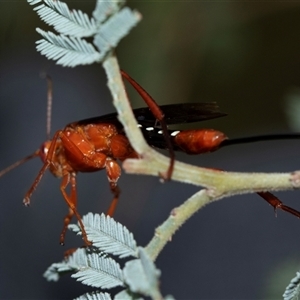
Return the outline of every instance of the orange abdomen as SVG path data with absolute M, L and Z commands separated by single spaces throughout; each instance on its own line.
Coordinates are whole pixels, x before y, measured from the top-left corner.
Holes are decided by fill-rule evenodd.
M 198 130 L 187 130 L 180 132 L 175 136 L 173 140 L 176 145 L 184 152 L 191 154 L 198 154 L 210 152 L 217 150 L 222 141 L 228 138 L 224 133 L 211 129 L 200 129 Z

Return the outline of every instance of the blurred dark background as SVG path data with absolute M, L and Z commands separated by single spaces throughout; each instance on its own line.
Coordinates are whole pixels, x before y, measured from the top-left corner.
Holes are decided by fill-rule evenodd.
M 160 104 L 207 101 L 217 101 L 228 117 L 196 125 L 216 128 L 233 137 L 290 131 L 285 111 L 285 100 L 291 89 L 300 86 L 300 2 L 225 2 L 129 1 L 128 5 L 143 13 L 143 20 L 119 45 L 117 52 L 121 67 L 134 77 Z M 276 219 L 271 207 L 254 194 L 233 197 L 211 204 L 199 212 L 180 229 L 158 258 L 157 265 L 162 270 L 161 287 L 164 294 L 172 294 L 177 299 L 280 299 L 285 288 L 300 266 L 299 219 L 280 210 Z M 40 38 L 35 31 L 35 27 L 48 28 L 25 1 L 0 1 L 0 139 L 0 169 L 35 151 L 46 138 L 46 82 L 39 77 L 40 72 L 48 72 L 54 80 L 54 97 L 52 125 L 52 134 L 70 122 L 112 112 L 111 97 L 106 86 L 106 79 L 101 65 L 83 66 L 72 69 L 57 66 L 35 51 L 35 41 Z M 59 190 L 60 181 L 47 172 L 33 196 L 30 208 L 23 208 L 22 199 L 41 167 L 40 159 L 35 159 L 0 178 L 0 299 L 70 299 L 85 293 L 84 287 L 67 276 L 57 283 L 47 282 L 41 275 L 51 263 L 60 261 L 65 250 L 80 244 L 81 240 L 68 233 L 65 247 L 59 246 L 59 236 L 67 209 Z M 173 182 L 161 184 L 158 178 L 123 174 L 119 182 L 122 194 L 115 218 L 133 232 L 140 245 L 146 245 L 151 238 L 155 228 L 166 219 L 171 210 L 197 191 L 197 187 Z M 180 160 L 198 165 L 247 172 L 287 172 L 299 169 L 299 141 L 277 141 L 227 148 L 211 154 L 193 157 L 181 154 L 177 156 Z M 78 175 L 79 209 L 80 214 L 106 211 L 111 198 L 105 172 Z M 300 210 L 300 191 L 276 193 L 285 204 Z M 71 8 L 79 8 L 89 13 L 93 11 L 94 1 L 67 1 Z M 145 105 L 130 88 L 130 94 L 134 108 Z

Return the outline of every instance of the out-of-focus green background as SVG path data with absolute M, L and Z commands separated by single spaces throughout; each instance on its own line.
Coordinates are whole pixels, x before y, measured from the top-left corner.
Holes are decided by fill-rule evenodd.
M 285 108 L 287 95 L 300 85 L 300 2 L 275 2 L 155 1 L 129 1 L 128 5 L 142 13 L 144 19 L 121 43 L 116 51 L 122 68 L 138 81 L 160 104 L 207 101 L 217 101 L 228 117 L 196 125 L 216 128 L 233 137 L 289 131 Z M 210 205 L 198 213 L 177 233 L 158 259 L 158 267 L 162 270 L 161 287 L 164 294 L 173 294 L 176 299 L 280 299 L 284 289 L 299 267 L 299 219 L 279 211 L 276 219 L 271 207 L 254 195 L 232 197 Z M 36 150 L 46 138 L 46 83 L 38 77 L 40 72 L 48 72 L 54 80 L 54 95 L 52 133 L 70 122 L 112 112 L 111 98 L 106 87 L 105 75 L 100 65 L 83 66 L 72 69 L 57 66 L 36 52 L 34 43 L 39 37 L 34 28 L 50 29 L 41 21 L 26 1 L 0 1 L 0 169 Z M 0 299 L 69 299 L 84 293 L 85 289 L 67 276 L 57 283 L 48 283 L 42 277 L 43 272 L 52 262 L 61 261 L 63 251 L 80 243 L 71 233 L 67 235 L 66 245 L 63 249 L 58 243 L 63 217 L 67 210 L 59 190 L 60 181 L 47 173 L 32 198 L 31 208 L 22 207 L 22 199 L 41 166 L 41 162 L 36 159 L 0 178 Z M 161 185 L 157 178 L 143 176 L 125 175 L 120 179 L 121 199 L 115 218 L 133 231 L 140 245 L 145 245 L 152 236 L 154 230 L 168 215 L 171 210 L 197 191 L 196 187 L 172 182 Z M 198 165 L 236 171 L 285 172 L 299 169 L 299 141 L 285 142 L 268 142 L 224 149 L 212 154 L 190 157 L 179 153 L 178 159 Z M 106 211 L 111 197 L 104 172 L 78 175 L 79 213 Z M 298 191 L 276 194 L 288 205 L 300 209 Z M 95 1 L 68 1 L 69 6 L 92 13 Z M 134 108 L 145 105 L 129 87 L 129 91 Z

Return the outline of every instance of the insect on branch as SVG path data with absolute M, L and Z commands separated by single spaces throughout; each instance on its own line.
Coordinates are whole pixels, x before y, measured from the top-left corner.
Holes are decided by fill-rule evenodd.
M 238 194 L 262 191 L 287 190 L 300 187 L 299 183 L 291 173 L 248 173 L 226 172 L 203 168 L 198 167 L 176 161 L 174 167 L 172 179 L 178 181 L 192 184 L 210 189 L 214 192 L 217 197 L 224 195 L 228 196 Z M 131 173 L 157 176 L 163 170 L 167 170 L 170 162 L 169 158 L 159 153 L 149 146 L 144 139 L 140 131 L 136 120 L 132 112 L 131 106 L 127 96 L 116 57 L 112 54 L 103 64 L 108 77 L 108 85 L 113 96 L 113 102 L 119 115 L 119 119 L 123 126 L 127 136 L 131 144 L 141 157 L 141 159 L 128 159 L 124 161 L 123 166 L 126 172 Z

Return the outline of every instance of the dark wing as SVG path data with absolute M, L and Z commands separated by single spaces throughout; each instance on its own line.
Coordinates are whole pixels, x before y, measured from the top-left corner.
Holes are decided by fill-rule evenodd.
M 180 124 L 197 122 L 211 119 L 221 117 L 227 114 L 220 112 L 218 105 L 214 102 L 210 103 L 190 103 L 178 104 L 164 105 L 160 107 L 163 112 L 165 116 L 165 120 L 167 125 Z M 148 107 L 135 110 L 134 111 L 135 116 L 139 124 L 143 126 L 153 126 L 156 124 L 156 120 Z
M 164 105 L 160 106 L 165 116 L 166 124 L 168 125 L 189 123 L 202 121 L 216 118 L 228 115 L 227 114 L 220 112 L 218 105 L 214 102 L 209 103 L 190 103 L 178 104 Z M 154 116 L 148 107 L 135 109 L 134 108 L 133 112 L 139 124 L 145 127 L 159 127 Z M 112 123 L 118 127 L 122 127 L 120 123 L 117 118 L 117 113 L 113 113 L 102 116 L 83 120 L 75 123 L 81 125 L 94 123 L 107 122 Z
M 161 109 L 165 115 L 165 118 L 167 125 L 190 123 L 208 120 L 224 116 L 228 115 L 227 114 L 220 112 L 218 105 L 214 102 L 210 103 L 193 103 L 179 104 L 160 106 Z M 156 148 L 163 149 L 167 149 L 167 144 L 164 136 L 160 128 L 152 114 L 149 108 L 139 109 L 140 116 L 136 114 L 136 118 L 138 121 L 138 123 L 142 125 L 141 129 L 145 138 L 149 145 Z M 170 142 L 172 142 L 174 151 L 182 151 L 173 141 L 172 137 Z M 170 135 L 177 130 L 169 130 L 169 135 Z

